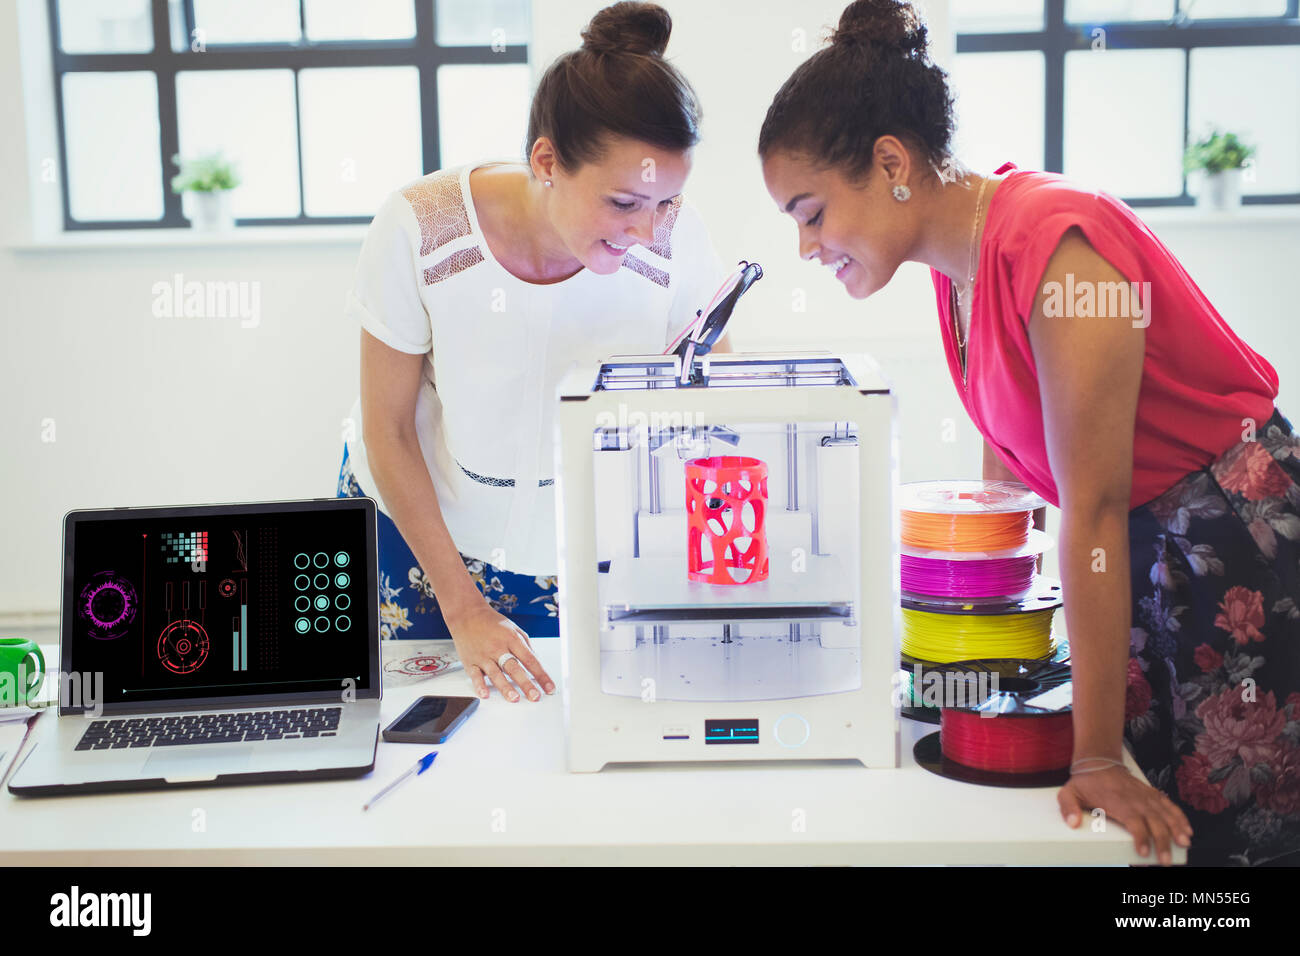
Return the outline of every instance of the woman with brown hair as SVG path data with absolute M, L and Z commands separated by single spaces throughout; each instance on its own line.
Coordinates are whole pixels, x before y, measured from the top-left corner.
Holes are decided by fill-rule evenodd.
M 542 75 L 531 106 L 525 162 L 478 163 L 431 173 L 392 193 L 380 208 L 364 243 L 347 312 L 361 327 L 361 397 L 351 413 L 357 435 L 346 444 L 338 495 L 370 494 L 379 501 L 382 636 L 452 639 L 479 696 L 488 696 L 488 681 L 510 701 L 553 693 L 556 686 L 531 651 L 529 637 L 557 634 L 553 416 L 555 388 L 567 368 L 618 353 L 660 353 L 695 316 L 722 279 L 722 270 L 699 215 L 681 197 L 699 135 L 700 108 L 688 81 L 662 57 L 672 28 L 668 14 L 655 4 L 623 2 L 600 11 L 585 29 L 581 48 L 559 57 Z
M 1232 331 L 1174 257 L 1124 203 L 1103 192 L 1080 188 L 1059 175 L 1002 166 L 991 176 L 968 171 L 951 155 L 952 101 L 945 74 L 928 57 L 925 27 L 909 3 L 858 0 L 845 8 L 830 45 L 803 62 L 776 95 L 763 124 L 758 147 L 769 194 L 798 225 L 800 256 L 826 264 L 856 299 L 878 292 L 904 260 L 930 265 L 946 358 L 959 396 L 985 441 L 983 477 L 1018 480 L 1061 509 L 1060 563 L 1073 671 L 1074 763 L 1058 798 L 1063 818 L 1074 828 L 1096 807 L 1129 829 L 1139 853 L 1169 862 L 1171 841 L 1189 847 L 1192 863 L 1257 863 L 1281 859 L 1300 847 L 1300 438 L 1275 406 L 1278 373 Z M 1150 783 L 1127 773 L 1121 756 L 1125 739 Z

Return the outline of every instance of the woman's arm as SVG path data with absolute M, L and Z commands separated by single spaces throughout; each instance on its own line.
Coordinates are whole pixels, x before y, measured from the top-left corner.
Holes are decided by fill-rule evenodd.
M 982 478 L 986 480 L 992 480 L 1022 483 L 1018 477 L 1007 468 L 996 454 L 988 441 L 984 439 L 983 446 Z M 1037 509 L 1033 513 L 1033 526 L 1040 530 L 1046 530 L 1046 507 Z M 1039 561 L 1039 569 L 1041 572 L 1041 555 Z
M 507 650 L 513 652 L 549 694 L 555 689 L 552 681 L 514 631 L 507 633 L 509 622 L 491 609 L 469 575 L 442 516 L 434 487 L 421 451 L 415 427 L 415 413 L 425 355 L 394 350 L 364 330 L 361 334 L 361 394 L 364 440 L 371 473 L 393 521 L 431 582 L 442 615 L 454 637 L 463 663 L 480 696 L 487 696 L 482 674 L 486 674 L 506 699 L 518 699 L 495 660 Z M 507 661 L 510 675 L 531 698 L 537 692 L 525 674 L 515 672 L 519 664 Z
M 421 383 L 424 355 L 405 353 L 389 347 L 363 329 L 361 336 L 361 395 L 364 439 L 371 472 L 390 514 L 430 580 L 445 618 L 484 600 L 468 573 L 436 503 L 437 497 L 421 452 L 415 428 L 415 407 Z
M 1128 281 L 1092 248 L 1077 227 L 1065 233 L 1044 274 L 1028 333 L 1038 372 L 1047 452 L 1061 507 L 1060 562 L 1072 661 L 1075 760 L 1092 757 L 1121 760 L 1131 613 L 1131 592 L 1127 519 L 1132 479 L 1134 425 L 1145 350 L 1145 327 L 1135 327 L 1129 318 L 1063 318 L 1044 314 L 1045 284 L 1072 276 L 1076 290 L 1088 283 Z M 1128 828 L 1142 856 L 1153 841 L 1161 862 L 1168 862 L 1171 836 L 1184 844 L 1191 831 L 1183 814 L 1162 794 L 1115 766 L 1103 771 L 1075 774 L 1060 793 L 1061 812 L 1074 825 L 1081 821 L 1081 811 L 1099 807 Z

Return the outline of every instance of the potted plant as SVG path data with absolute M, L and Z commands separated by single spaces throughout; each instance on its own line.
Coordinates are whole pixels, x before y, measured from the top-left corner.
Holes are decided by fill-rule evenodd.
M 183 195 L 189 193 L 190 204 L 186 214 L 195 229 L 220 230 L 233 228 L 234 220 L 230 202 L 230 193 L 241 181 L 233 163 L 226 161 L 219 152 L 196 158 L 183 159 L 178 155 L 173 157 L 173 162 L 180 168 L 180 173 L 172 178 L 172 192 Z
M 1197 206 L 1214 209 L 1231 209 L 1240 206 L 1242 169 L 1255 152 L 1255 147 L 1244 143 L 1233 133 L 1221 133 L 1216 129 L 1203 139 L 1187 147 L 1184 157 L 1184 168 L 1187 173 L 1202 172 L 1202 177 L 1197 197 Z

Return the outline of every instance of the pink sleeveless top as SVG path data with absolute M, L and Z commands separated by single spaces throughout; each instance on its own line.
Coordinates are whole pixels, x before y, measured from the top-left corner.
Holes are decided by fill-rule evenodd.
M 1233 332 L 1177 260 L 1124 203 L 1107 194 L 1077 187 L 1058 174 L 1021 170 L 1007 162 L 995 172 L 1011 171 L 990 199 L 981 244 L 967 349 L 968 372 L 964 386 L 950 305 L 950 279 L 931 268 L 948 366 L 962 401 L 974 424 L 1012 473 L 1046 500 L 1059 507 L 1057 488 L 1048 463 L 1037 374 L 1027 326 L 1043 281 L 1043 272 L 1065 231 L 1077 225 L 1095 250 L 1124 276 L 1139 294 L 1126 318 L 1075 318 L 1070 321 L 1145 321 L 1145 355 L 1135 423 L 1131 508 L 1147 502 L 1242 439 L 1247 417 L 1260 427 L 1273 413 L 1279 382 L 1276 370 Z M 1076 316 L 1086 315 L 1079 291 L 1066 286 L 1057 301 Z M 1098 295 L 1092 315 L 1116 315 L 1120 300 Z

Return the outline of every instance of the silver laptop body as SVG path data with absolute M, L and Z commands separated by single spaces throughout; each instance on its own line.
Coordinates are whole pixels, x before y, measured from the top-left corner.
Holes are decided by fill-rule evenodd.
M 355 776 L 372 771 L 378 738 L 381 695 L 376 508 L 370 497 L 302 501 L 71 511 L 64 518 L 60 672 L 46 677 L 60 682 L 58 717 L 48 713 L 38 718 L 28 754 L 12 774 L 7 788 L 15 794 L 32 795 Z

